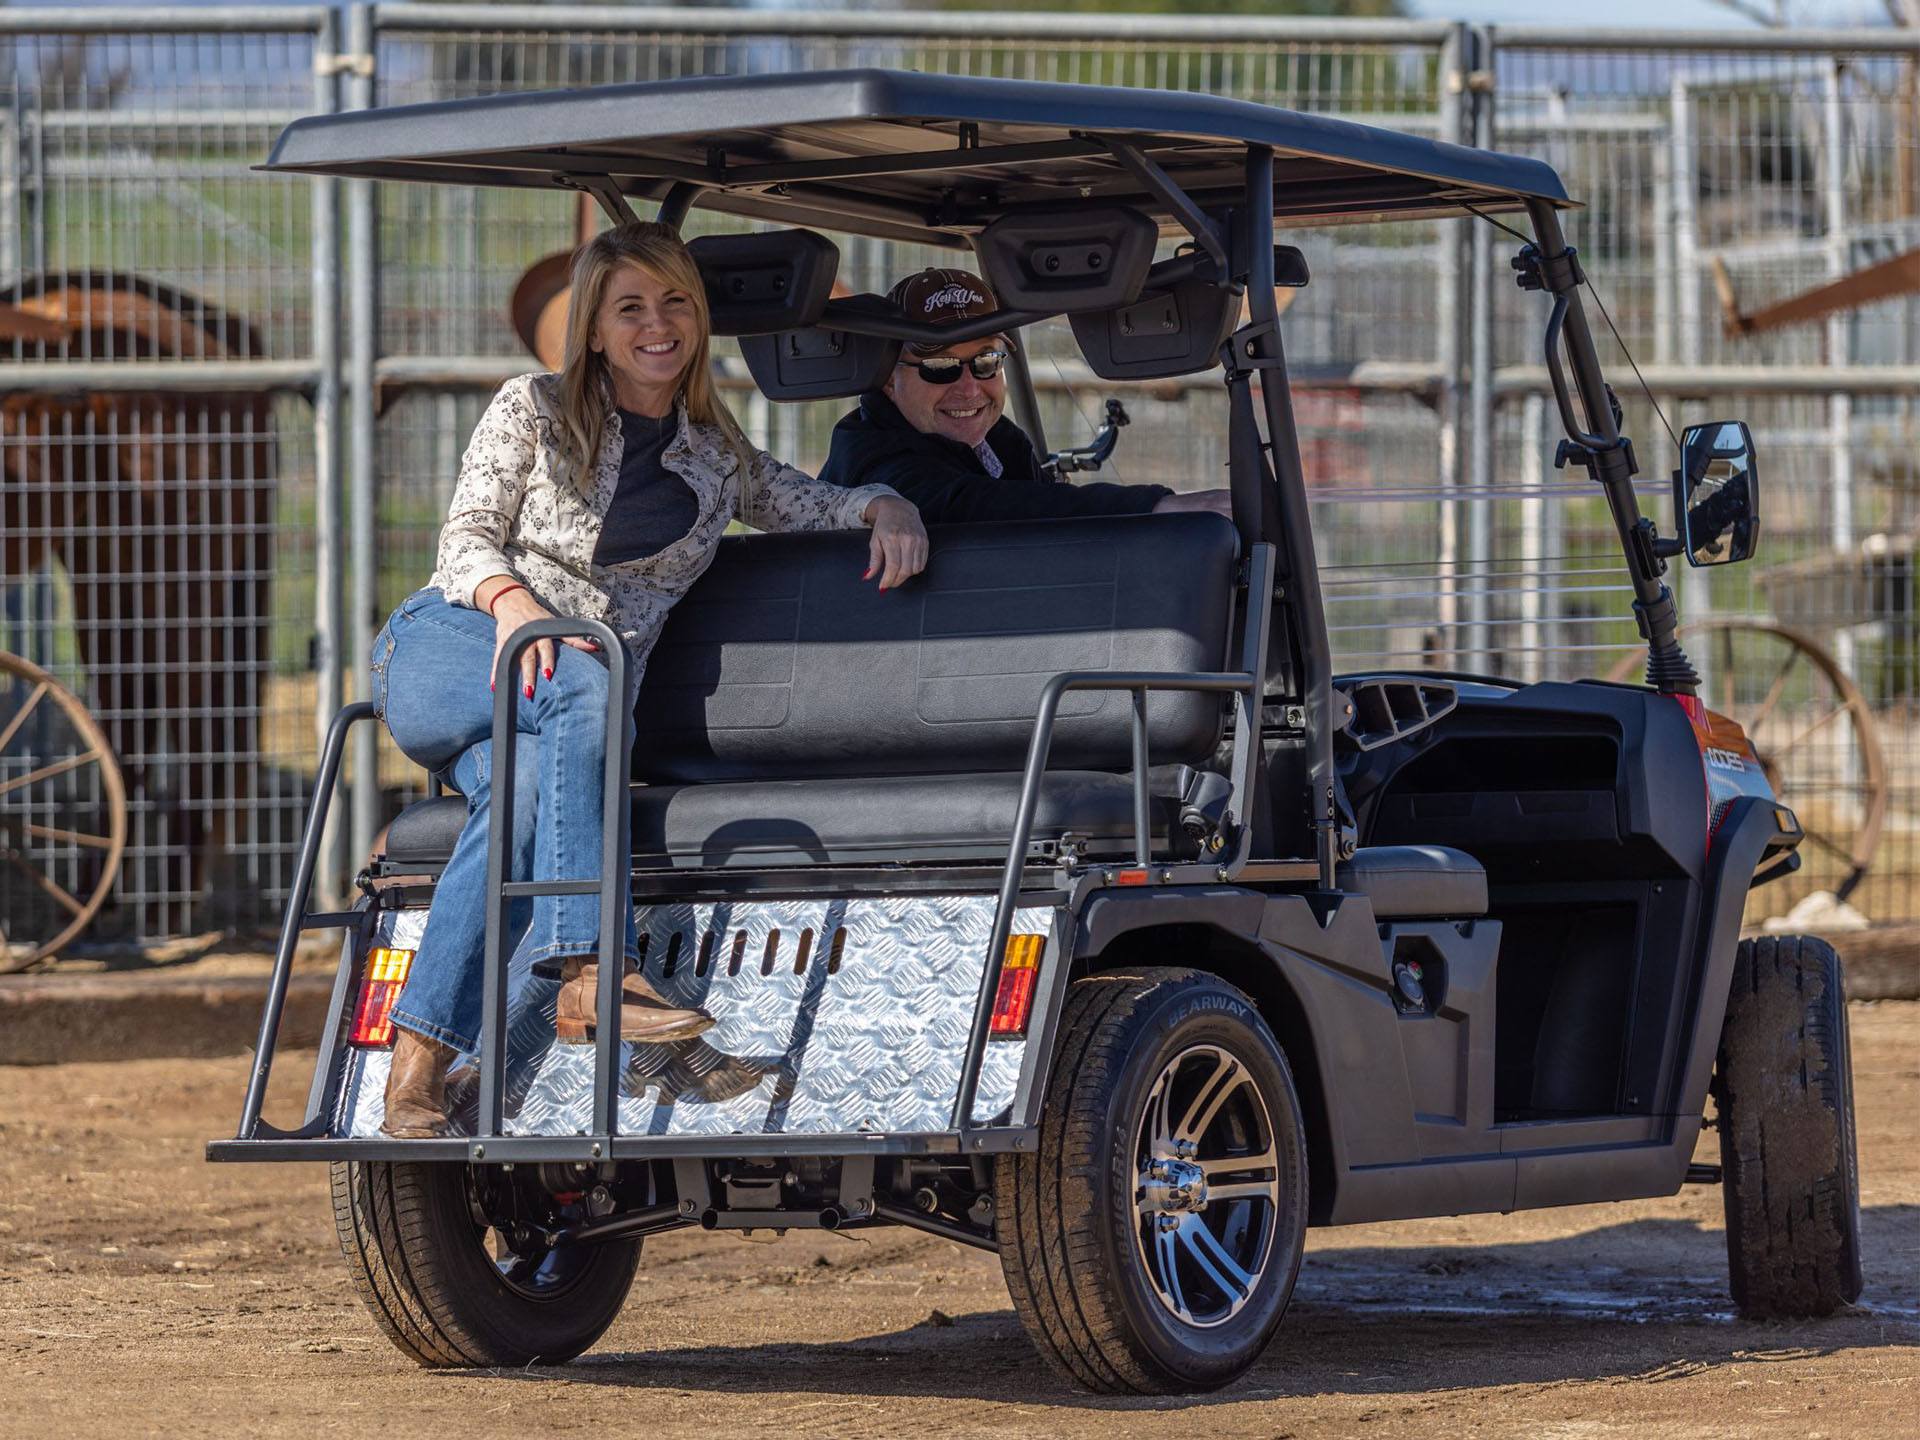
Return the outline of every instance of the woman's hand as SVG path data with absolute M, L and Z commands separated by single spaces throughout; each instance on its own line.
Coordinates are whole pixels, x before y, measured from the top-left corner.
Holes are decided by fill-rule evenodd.
M 895 588 L 925 568 L 929 552 L 929 540 L 918 510 L 909 502 L 897 496 L 880 496 L 870 502 L 861 516 L 870 526 L 870 565 L 862 579 L 872 578 L 876 572 L 880 573 L 879 591 Z
M 503 575 L 484 581 L 476 588 L 475 599 L 479 607 L 489 612 L 496 621 L 496 641 L 489 672 L 491 690 L 501 655 L 514 631 L 531 621 L 555 618 L 525 586 Z M 521 653 L 520 664 L 523 692 L 527 698 L 532 698 L 537 675 L 552 679 L 557 654 L 554 639 L 542 637 Z M 598 652 L 600 646 L 590 639 L 568 637 L 559 642 L 590 653 Z

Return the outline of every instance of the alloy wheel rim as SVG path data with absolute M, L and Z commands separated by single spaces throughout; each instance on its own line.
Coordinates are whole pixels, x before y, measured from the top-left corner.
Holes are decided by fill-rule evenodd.
M 1182 1050 L 1165 1064 L 1149 1091 L 1135 1139 L 1135 1243 L 1145 1276 L 1164 1310 L 1184 1324 L 1203 1329 L 1225 1324 L 1241 1312 L 1258 1290 L 1271 1261 L 1280 1200 L 1280 1169 L 1267 1101 L 1246 1064 L 1221 1046 L 1201 1043 Z

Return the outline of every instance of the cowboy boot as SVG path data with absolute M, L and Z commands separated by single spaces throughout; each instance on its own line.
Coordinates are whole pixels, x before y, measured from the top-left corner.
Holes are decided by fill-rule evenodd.
M 713 1026 L 715 1018 L 702 1008 L 676 1008 L 639 974 L 628 967 L 621 985 L 620 1038 L 643 1043 L 658 1043 L 692 1039 Z M 566 957 L 561 972 L 563 983 L 556 1000 L 556 1037 L 564 1044 L 586 1044 L 593 1040 L 597 1024 L 598 964 L 584 956 Z
M 453 1048 L 396 1026 L 394 1047 L 385 1090 L 385 1114 L 380 1130 L 393 1138 L 437 1138 L 450 1134 L 446 1109 L 446 1074 L 456 1054 Z

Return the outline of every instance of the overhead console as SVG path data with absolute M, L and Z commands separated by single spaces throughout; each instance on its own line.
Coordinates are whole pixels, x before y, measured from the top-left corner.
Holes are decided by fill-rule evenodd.
M 1088 366 L 1102 379 L 1132 381 L 1172 378 L 1211 368 L 1240 313 L 1240 292 L 1219 281 L 1214 258 L 1191 250 L 1154 263 L 1158 229 L 1148 215 L 1126 206 L 1045 207 L 1001 216 L 979 236 L 979 262 L 1001 305 L 997 312 L 938 330 L 914 321 L 877 295 L 831 298 L 840 252 L 825 236 L 803 229 L 698 237 L 688 244 L 703 277 L 714 333 L 736 337 L 756 385 L 770 400 L 791 402 L 852 397 L 885 383 L 907 341 L 973 339 L 1065 314 Z M 1274 275 L 1279 286 L 1304 286 L 1308 278 L 1305 259 L 1294 247 L 1278 246 Z
M 839 249 L 824 236 L 801 228 L 753 234 L 716 235 L 693 238 L 687 247 L 704 280 L 713 334 L 728 336 L 767 334 L 814 325 L 827 307 L 839 264 Z
M 1070 314 L 1129 305 L 1139 297 L 1153 262 L 1158 229 L 1146 215 L 1127 207 L 1082 205 L 1006 214 L 985 228 L 978 239 L 978 257 L 986 278 L 1003 307 Z
M 1218 363 L 1219 349 L 1237 317 L 1238 295 L 1203 278 L 1191 278 L 1141 295 L 1133 303 L 1113 309 L 1072 313 L 1069 318 L 1075 339 L 1089 367 L 1103 380 L 1143 380 L 1172 378 L 1204 370 Z
M 837 329 L 825 324 L 767 334 L 740 337 L 741 352 L 757 385 L 769 399 L 787 402 L 851 397 L 882 386 L 891 375 L 903 343 L 898 339 Z M 841 316 L 866 314 L 878 319 L 897 318 L 899 312 L 881 296 L 865 294 L 834 301 L 835 312 Z

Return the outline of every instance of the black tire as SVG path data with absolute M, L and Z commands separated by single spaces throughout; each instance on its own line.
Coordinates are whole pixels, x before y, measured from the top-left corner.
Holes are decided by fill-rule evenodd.
M 1249 997 L 1210 973 L 1170 968 L 1144 968 L 1080 979 L 1068 992 L 1036 1153 L 1000 1156 L 995 1177 L 996 1225 L 1005 1276 L 1017 1311 L 1043 1357 L 1069 1381 L 1103 1393 L 1173 1393 L 1217 1388 L 1241 1376 L 1267 1346 L 1289 1302 L 1302 1255 L 1307 1217 L 1307 1160 L 1301 1115 L 1287 1060 Z M 1270 1193 L 1271 1198 L 1208 1199 L 1198 1211 L 1145 1212 L 1157 1203 L 1144 1184 L 1156 1133 L 1197 1135 L 1188 1166 L 1216 1152 L 1220 1184 Z M 1204 1270 L 1229 1247 L 1249 1279 L 1242 1299 L 1221 1270 Z M 1176 1111 L 1194 1127 L 1156 1125 L 1155 1117 Z M 1266 1156 L 1271 1164 L 1235 1166 L 1233 1156 Z M 1209 1228 L 1211 1242 L 1189 1226 Z M 1172 1287 L 1161 1280 L 1172 1263 Z
M 1713 1085 L 1722 1147 L 1724 1198 L 1732 1293 L 1740 1314 L 1752 1320 L 1826 1316 L 1861 1293 L 1857 1156 L 1842 962 L 1829 944 L 1813 937 L 1781 936 L 1743 941 L 1737 953 Z
M 336 1162 L 329 1166 L 336 1228 L 358 1292 L 382 1330 L 399 1349 L 425 1367 L 517 1367 L 568 1362 L 592 1345 L 612 1322 L 624 1302 L 638 1264 L 641 1243 L 619 1241 L 553 1250 L 536 1266 L 518 1260 L 498 1265 L 483 1243 L 487 1233 L 472 1213 L 467 1166 L 443 1162 Z

